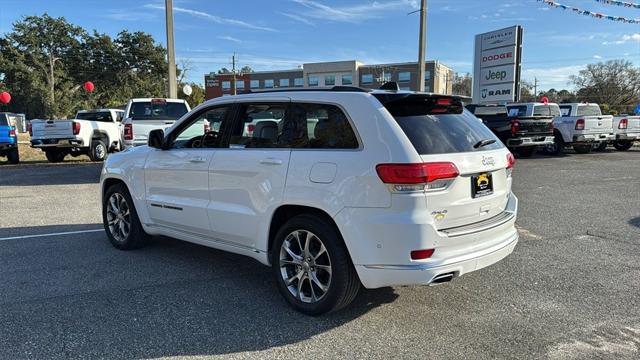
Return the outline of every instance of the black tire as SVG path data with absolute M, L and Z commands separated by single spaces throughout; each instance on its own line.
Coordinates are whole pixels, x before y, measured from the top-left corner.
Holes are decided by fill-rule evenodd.
M 50 163 L 58 163 L 63 161 L 66 155 L 67 154 L 59 150 L 55 150 L 51 149 L 53 150 L 45 150 L 45 155 L 47 159 Z
M 92 140 L 89 152 L 89 156 L 91 160 L 97 162 L 103 161 L 107 158 L 108 149 L 105 144 L 100 138 Z
M 562 138 L 562 134 L 556 133 L 554 135 L 554 142 L 552 145 L 548 145 L 544 147 L 544 152 L 549 155 L 559 155 L 563 153 L 564 151 L 565 144 Z
M 630 149 L 633 145 L 633 142 L 628 140 L 615 140 L 613 144 L 614 148 L 619 151 L 626 151 Z
M 271 254 L 272 268 L 280 293 L 292 307 L 298 311 L 308 315 L 315 316 L 338 310 L 347 306 L 354 300 L 361 286 L 360 282 L 340 233 L 333 224 L 323 218 L 310 214 L 303 214 L 294 217 L 287 221 L 276 233 Z M 298 231 L 310 232 L 326 248 L 326 255 L 318 255 L 321 251 L 317 250 L 314 256 L 312 246 L 308 247 L 311 255 L 318 258 L 309 262 L 304 262 L 308 274 L 303 274 L 303 287 L 317 297 L 315 291 L 322 290 L 308 277 L 311 270 L 317 279 L 323 275 L 328 287 L 322 294 L 317 301 L 306 302 L 302 301 L 302 297 L 291 293 L 298 290 L 299 277 L 291 275 L 289 279 L 298 279 L 295 284 L 290 284 L 294 289 L 290 290 L 285 283 L 284 274 L 290 274 L 289 270 L 295 270 L 296 265 L 281 263 L 281 251 L 285 253 L 282 247 L 287 238 L 292 239 L 292 233 Z M 328 262 L 331 272 L 327 280 L 326 273 L 320 272 L 321 260 L 325 266 Z M 298 274 L 304 273 L 303 266 L 299 266 Z M 298 247 L 302 255 L 304 251 Z
M 127 188 L 123 183 L 118 183 L 109 187 L 106 191 L 103 200 L 102 208 L 103 224 L 106 233 L 109 240 L 113 246 L 121 250 L 130 250 L 139 248 L 147 244 L 151 237 L 143 229 L 137 214 L 134 204 Z M 122 209 L 122 220 L 129 220 L 128 233 L 123 230 L 119 231 L 120 227 L 120 223 L 113 223 L 117 218 L 115 209 L 119 210 Z M 122 199 L 126 202 L 114 201 L 115 207 L 111 204 L 112 198 L 117 199 Z M 128 215 L 123 214 L 128 210 Z M 124 226 L 125 231 L 127 226 Z
M 601 142 L 596 146 L 594 150 L 601 152 L 606 150 L 608 143 L 604 141 L 602 142 Z
M 590 144 L 581 144 L 577 145 L 573 145 L 573 148 L 576 153 L 581 154 L 585 154 L 590 153 L 592 149 L 592 145 Z
M 533 146 L 529 146 L 527 147 L 523 147 L 517 148 L 516 147 L 515 152 L 518 157 L 524 158 L 527 158 L 532 156 L 535 150 L 535 147 Z
M 20 160 L 19 157 L 19 153 L 18 148 L 12 148 L 7 154 L 7 158 L 10 164 L 19 164 Z

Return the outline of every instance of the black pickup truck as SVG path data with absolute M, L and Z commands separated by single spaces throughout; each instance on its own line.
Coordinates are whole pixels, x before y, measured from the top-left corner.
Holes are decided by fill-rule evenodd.
M 520 157 L 530 157 L 537 148 L 553 144 L 554 138 L 553 116 L 533 116 L 527 117 L 509 113 L 506 106 L 502 105 L 482 105 L 470 104 L 465 107 L 477 117 L 482 120 L 485 125 L 492 130 L 503 143 L 513 152 Z

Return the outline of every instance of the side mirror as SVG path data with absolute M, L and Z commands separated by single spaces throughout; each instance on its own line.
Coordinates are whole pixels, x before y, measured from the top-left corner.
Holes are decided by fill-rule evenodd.
M 160 129 L 151 130 L 148 136 L 148 146 L 154 148 L 163 149 L 164 137 L 164 130 Z

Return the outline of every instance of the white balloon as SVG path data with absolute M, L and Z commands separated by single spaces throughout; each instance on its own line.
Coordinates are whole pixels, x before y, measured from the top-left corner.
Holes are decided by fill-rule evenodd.
M 191 86 L 187 84 L 187 85 L 184 86 L 182 90 L 185 95 L 189 96 L 191 95 L 193 91 Z

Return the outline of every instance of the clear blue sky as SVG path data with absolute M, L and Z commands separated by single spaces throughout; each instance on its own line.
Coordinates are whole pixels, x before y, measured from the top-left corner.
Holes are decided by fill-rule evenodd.
M 240 65 L 248 65 L 257 70 L 289 69 L 305 62 L 356 59 L 369 63 L 414 61 L 417 57 L 418 14 L 406 15 L 417 8 L 419 0 L 174 0 L 176 49 L 178 61 L 188 59 L 191 64 L 190 79 L 202 83 L 204 74 L 230 65 L 231 54 L 237 51 Z M 475 34 L 518 24 L 525 28 L 524 42 L 523 79 L 530 80 L 537 76 L 541 89 L 567 87 L 568 76 L 575 73 L 588 63 L 620 58 L 629 59 L 640 67 L 640 24 L 628 24 L 593 18 L 558 9 L 554 9 L 534 0 L 428 0 L 428 59 L 439 59 L 459 72 L 472 71 L 473 43 Z M 141 30 L 152 34 L 161 43 L 165 43 L 163 0 L 63 0 L 0 0 L 0 33 L 10 31 L 12 23 L 23 16 L 47 13 L 53 16 L 64 16 L 70 21 L 83 27 L 114 35 L 124 28 L 133 31 Z M 611 15 L 640 18 L 640 10 L 602 4 L 592 0 L 562 0 L 561 3 Z

